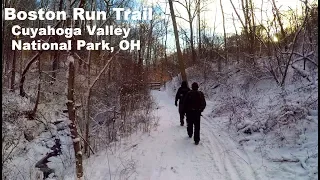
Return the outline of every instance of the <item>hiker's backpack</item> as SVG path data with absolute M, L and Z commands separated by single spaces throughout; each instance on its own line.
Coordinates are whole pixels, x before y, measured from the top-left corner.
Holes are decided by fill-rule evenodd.
M 179 104 L 184 102 L 185 97 L 186 95 L 190 90 L 190 89 L 186 87 L 187 88 L 181 88 L 178 96 L 179 100 Z
M 187 111 L 194 111 L 192 110 L 200 111 L 204 110 L 206 106 L 206 101 L 205 103 L 204 94 L 200 91 L 196 91 L 192 90 L 187 93 L 185 105 L 187 107 L 185 107 Z

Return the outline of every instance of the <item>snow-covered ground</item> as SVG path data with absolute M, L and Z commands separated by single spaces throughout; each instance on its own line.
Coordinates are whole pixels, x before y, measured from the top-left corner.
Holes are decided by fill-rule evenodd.
M 292 162 L 287 158 L 288 162 L 286 162 L 284 155 L 290 156 L 291 149 L 281 148 L 283 149 L 269 150 L 280 154 L 274 154 L 275 159 L 283 158 L 284 162 L 276 162 L 268 160 L 256 147 L 260 137 L 259 135 L 253 135 L 251 139 L 245 140 L 247 144 L 245 145 L 236 141 L 236 133 L 228 133 L 225 125 L 228 121 L 227 117 L 220 117 L 210 118 L 210 114 L 215 106 L 215 102 L 207 101 L 207 107 L 203 113 L 201 121 L 201 140 L 198 146 L 187 136 L 186 127 L 179 126 L 179 117 L 177 107 L 174 106 L 174 98 L 169 91 L 151 91 L 152 94 L 158 104 L 158 108 L 154 111 L 160 119 L 157 127 L 148 134 L 134 134 L 130 137 L 121 143 L 121 146 L 111 148 L 107 151 L 101 152 L 86 160 L 84 164 L 86 179 L 94 180 L 117 179 L 127 179 L 174 180 L 179 179 L 202 180 L 220 179 L 233 180 L 278 179 L 314 179 L 317 175 L 316 167 L 311 167 L 311 170 L 300 166 L 304 159 Z M 305 154 L 303 147 L 295 150 Z M 314 145 L 315 141 L 308 144 Z M 71 175 L 68 179 L 74 179 Z M 313 140 L 318 140 L 315 136 Z

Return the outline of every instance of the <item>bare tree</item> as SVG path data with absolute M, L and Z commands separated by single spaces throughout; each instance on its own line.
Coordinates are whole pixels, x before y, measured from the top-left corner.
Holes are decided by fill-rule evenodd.
M 177 52 L 178 56 L 178 60 L 181 74 L 182 80 L 187 81 L 187 78 L 185 70 L 185 66 L 184 62 L 182 58 L 182 55 L 180 47 L 179 38 L 177 27 L 176 18 L 175 20 L 175 15 L 173 7 L 173 3 L 172 0 L 169 0 L 169 3 L 171 15 L 173 26 L 175 38 Z
M 226 63 L 228 63 L 228 56 L 227 41 L 226 33 L 225 24 L 225 19 L 223 7 L 222 2 L 222 0 L 220 0 L 220 5 L 222 14 L 223 26 L 224 42 L 224 51 Z
M 184 4 L 179 1 L 174 1 L 176 2 L 183 6 L 186 10 L 188 15 L 188 18 L 185 18 L 180 15 L 175 17 L 177 17 L 180 18 L 185 21 L 188 22 L 190 31 L 190 42 L 192 57 L 192 62 L 195 63 L 196 63 L 197 59 L 197 55 L 195 50 L 194 41 L 193 20 L 194 22 L 194 20 L 198 13 L 199 14 L 201 10 L 200 7 L 200 0 L 184 0 Z
M 252 0 L 241 0 L 241 4 L 244 17 L 244 21 L 240 16 L 240 15 L 234 5 L 232 1 L 233 0 L 230 0 L 230 2 L 240 22 L 242 26 L 246 37 L 248 42 L 249 42 L 247 46 L 248 48 L 250 63 L 253 63 L 251 64 L 255 65 L 255 57 L 254 59 L 255 53 L 255 45 L 256 37 L 255 33 L 256 33 L 255 27 L 256 25 L 255 24 L 254 9 Z

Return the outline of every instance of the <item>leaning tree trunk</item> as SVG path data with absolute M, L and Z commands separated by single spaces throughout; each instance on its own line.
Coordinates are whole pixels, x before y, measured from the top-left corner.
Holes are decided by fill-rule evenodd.
M 41 82 L 41 64 L 40 57 L 38 57 L 38 70 L 39 78 L 38 76 L 39 80 L 37 90 L 37 92 L 35 104 L 33 109 L 30 113 L 29 115 L 29 119 L 34 119 L 36 114 L 40 99 Z
M 19 89 L 20 93 L 19 91 L 20 96 L 24 97 L 25 95 L 26 97 L 26 94 L 24 90 L 24 86 L 25 78 L 26 74 L 31 66 L 43 52 L 41 49 L 37 54 L 33 56 L 29 62 L 27 64 L 22 73 L 21 78 L 19 84 Z M 53 28 L 55 28 L 59 26 L 63 21 L 59 21 Z M 48 42 L 52 39 L 52 37 L 54 36 L 49 36 L 47 40 L 45 41 Z M 75 2 L 74 0 L 72 4 Z
M 187 78 L 185 70 L 185 66 L 182 55 L 180 47 L 178 32 L 177 27 L 174 11 L 173 6 L 172 0 L 169 0 L 169 3 L 170 9 L 173 25 L 174 32 L 176 44 L 176 46 L 178 57 L 179 66 L 181 74 L 182 79 L 183 81 L 187 81 Z

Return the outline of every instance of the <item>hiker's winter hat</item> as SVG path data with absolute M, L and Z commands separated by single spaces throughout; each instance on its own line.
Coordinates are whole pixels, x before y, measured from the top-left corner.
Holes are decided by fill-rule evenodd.
M 192 90 L 198 90 L 199 87 L 197 83 L 195 82 L 193 83 L 192 84 Z
M 188 87 L 187 81 L 182 81 L 181 87 Z

